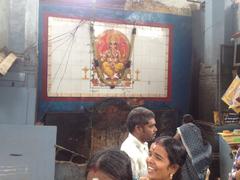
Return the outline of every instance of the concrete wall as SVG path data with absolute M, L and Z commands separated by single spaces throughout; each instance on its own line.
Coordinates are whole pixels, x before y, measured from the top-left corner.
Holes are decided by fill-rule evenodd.
M 199 117 L 199 111 L 198 113 L 199 107 L 199 97 L 198 99 L 199 91 L 199 78 L 200 64 L 204 59 L 204 21 L 205 23 L 204 16 L 204 10 L 200 9 L 201 10 L 194 11 L 192 15 L 192 34 L 193 38 L 192 45 L 192 70 L 191 75 L 192 73 L 191 88 L 191 98 L 190 105 L 191 103 L 190 109 L 190 113 L 194 115 L 195 119 Z
M 232 35 L 236 32 L 237 32 L 237 26 L 236 19 L 238 19 L 237 16 L 237 6 L 233 4 L 231 0 L 225 0 L 224 15 L 224 30 L 225 28 L 224 35 L 224 44 L 228 45 L 232 45 L 234 43 L 231 40 Z
M 9 33 L 8 40 L 9 45 L 8 47 L 12 50 L 16 52 L 21 53 L 24 51 L 25 37 L 25 14 L 26 0 L 19 1 L 17 0 L 10 0 L 9 3 L 9 8 L 10 10 L 8 19 L 8 23 L 9 29 L 8 28 Z
M 204 36 L 204 57 L 201 62 L 200 68 L 199 79 L 199 109 L 200 119 L 204 119 L 208 121 L 213 121 L 213 117 L 212 115 L 213 111 L 219 109 L 219 101 L 221 101 L 220 96 L 221 96 L 219 87 L 219 83 L 222 79 L 219 79 L 219 68 L 220 62 L 221 48 L 220 48 L 222 44 L 231 44 L 230 39 L 233 29 L 233 24 L 232 19 L 233 15 L 232 6 L 232 2 L 229 0 L 207 0 L 205 1 Z
M 18 58 L 5 76 L 0 76 L 0 91 L 7 92 L 6 89 L 10 89 L 9 93 L 5 93 L 5 101 L 0 101 L 0 106 L 11 107 L 13 102 L 6 100 L 9 99 L 18 99 L 19 96 L 23 95 L 22 97 L 23 105 L 28 102 L 32 102 L 36 102 L 36 95 L 30 96 L 26 96 L 24 95 L 31 91 L 34 95 L 36 90 L 36 85 L 35 81 L 36 77 L 37 55 L 37 37 L 38 25 L 37 27 L 38 19 L 38 0 L 0 0 L 0 48 L 7 47 L 9 51 L 14 52 L 18 57 Z M 19 108 L 13 108 L 14 111 L 12 113 L 17 117 L 24 117 L 20 114 L 28 114 L 30 111 L 34 116 L 31 116 L 31 119 L 21 119 L 20 121 L 16 119 L 1 119 L 0 123 L 5 123 L 9 122 L 18 124 L 22 122 L 33 124 L 35 120 L 35 107 L 35 103 L 30 107 L 27 106 L 19 112 Z M 1 111 L 0 116 L 7 118 L 5 112 Z M 28 98 L 32 98 L 30 101 Z
M 0 3 L 0 10 L 1 8 L 0 15 L 0 28 L 1 26 L 0 31 L 0 49 L 4 47 L 4 46 L 8 46 L 8 24 L 9 8 L 9 1 L 7 0 L 1 0 Z
M 234 33 L 239 32 L 240 30 L 240 2 L 239 2 L 235 4 L 234 4 L 232 8 L 234 13 L 233 20 L 232 18 L 233 24 L 233 29 Z
M 220 53 L 219 49 L 219 45 L 224 43 L 224 0 L 207 0 L 205 4 L 205 26 L 204 30 L 205 36 L 205 40 L 204 45 L 205 49 L 204 58 L 204 62 L 206 62 L 209 64 L 216 64 L 216 63 L 219 58 Z

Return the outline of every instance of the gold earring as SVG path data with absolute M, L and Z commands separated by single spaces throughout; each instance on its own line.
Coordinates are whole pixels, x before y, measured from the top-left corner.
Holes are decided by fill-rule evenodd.
M 173 174 L 170 174 L 170 179 L 174 178 L 173 177 Z

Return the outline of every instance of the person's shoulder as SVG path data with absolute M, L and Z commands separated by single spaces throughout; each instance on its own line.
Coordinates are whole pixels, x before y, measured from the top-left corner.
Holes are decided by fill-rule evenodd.
M 136 148 L 136 146 L 134 142 L 133 142 L 128 139 L 127 139 L 124 141 L 123 142 L 121 145 L 121 149 L 124 148 L 131 149 L 132 148 Z
M 142 153 L 137 148 L 133 146 L 122 146 L 120 150 L 123 151 L 129 156 L 132 161 L 136 161 L 140 158 L 142 157 Z
M 137 146 L 137 144 L 132 141 L 126 139 L 122 144 L 120 148 L 122 150 L 128 153 L 128 154 L 132 154 L 133 155 L 137 153 L 138 153 L 139 149 Z
M 199 127 L 195 124 L 191 122 L 187 123 L 182 124 L 179 128 L 181 129 L 182 128 L 197 128 Z

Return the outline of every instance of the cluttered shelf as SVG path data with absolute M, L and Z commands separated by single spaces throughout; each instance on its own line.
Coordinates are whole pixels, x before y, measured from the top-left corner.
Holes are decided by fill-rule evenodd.
M 223 179 L 228 179 L 228 175 L 231 171 L 232 168 L 235 155 L 234 152 L 236 152 L 236 150 L 237 149 L 233 148 L 237 146 L 237 144 L 234 145 L 234 147 L 227 142 L 225 138 L 221 135 L 219 135 L 219 149 L 220 167 L 220 178 Z
M 228 179 L 228 175 L 231 171 L 233 164 L 233 162 L 240 144 L 240 129 L 236 129 L 236 128 L 233 130 L 223 130 L 223 131 L 218 133 L 219 137 L 219 148 L 220 166 L 220 175 L 221 179 Z M 239 124 L 238 125 L 239 127 Z
M 239 113 L 232 111 L 234 110 L 229 109 L 228 110 L 219 112 L 220 111 L 214 111 L 213 113 L 213 117 L 214 123 L 216 126 L 230 124 L 240 124 L 240 118 Z
M 215 136 L 218 147 L 215 153 L 218 155 L 217 157 L 219 165 L 219 174 L 222 180 L 223 179 L 228 179 L 228 175 L 231 170 L 236 152 L 240 144 L 240 134 L 239 132 L 240 126 L 239 122 L 233 122 L 235 123 L 230 123 L 212 124 L 213 129 L 215 133 Z
M 240 129 L 234 129 L 233 131 L 227 130 L 223 130 L 223 131 L 218 133 L 226 142 L 228 144 L 231 146 L 238 145 L 240 144 Z

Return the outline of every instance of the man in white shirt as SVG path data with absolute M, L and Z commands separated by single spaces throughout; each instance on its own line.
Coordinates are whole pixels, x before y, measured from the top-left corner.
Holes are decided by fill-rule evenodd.
M 122 144 L 121 146 L 121 150 L 126 152 L 129 156 L 131 160 L 132 169 L 133 173 L 133 178 L 137 180 L 141 177 L 147 175 L 147 168 L 146 159 L 148 156 L 149 151 L 148 148 L 148 143 L 146 142 L 153 140 L 155 136 L 157 131 L 155 117 L 154 113 L 148 109 L 143 107 L 137 107 L 132 110 L 128 115 L 127 120 L 127 125 L 129 132 L 128 136 Z

